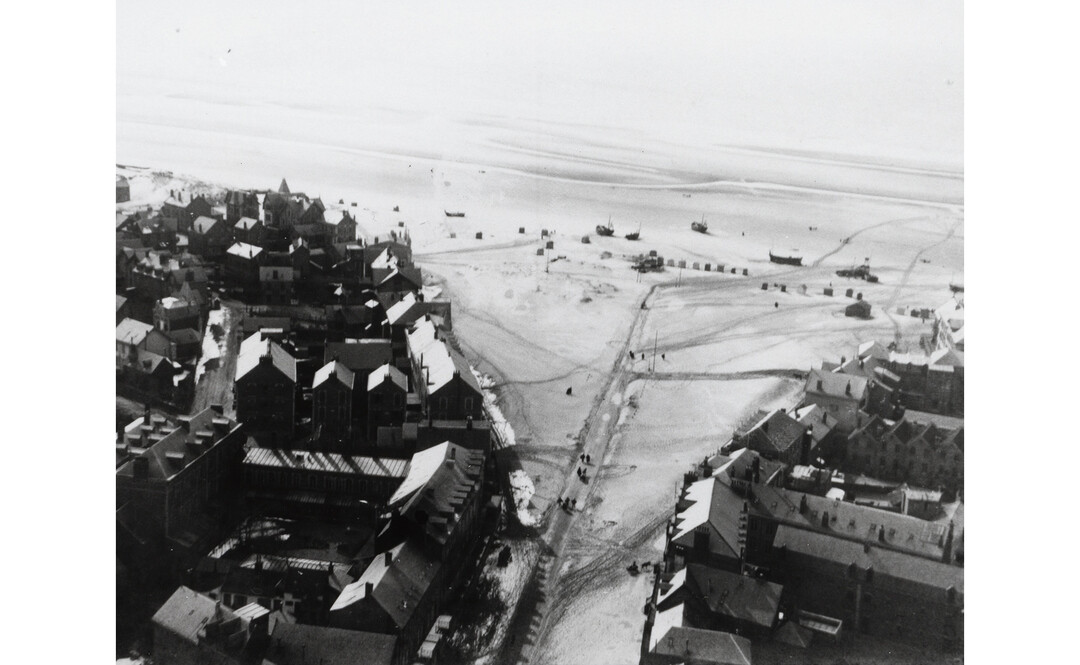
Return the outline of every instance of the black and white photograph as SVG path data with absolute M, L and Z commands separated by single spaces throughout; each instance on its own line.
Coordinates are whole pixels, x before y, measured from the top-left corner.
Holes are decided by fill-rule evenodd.
M 1000 473 L 965 463 L 965 7 L 961 0 L 571 3 L 118 0 L 115 4 L 115 156 L 95 155 L 115 176 L 115 469 L 100 512 L 115 527 L 114 579 L 116 665 L 946 665 L 965 661 L 965 473 Z M 90 233 L 107 243 L 98 219 Z

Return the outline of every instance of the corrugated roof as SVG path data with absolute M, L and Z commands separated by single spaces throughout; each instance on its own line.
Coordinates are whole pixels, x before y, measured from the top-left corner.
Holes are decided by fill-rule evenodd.
M 338 454 L 315 451 L 273 449 L 265 448 L 251 448 L 246 451 L 243 464 L 249 466 L 259 466 L 307 470 L 326 473 L 336 473 L 374 477 L 405 478 L 409 467 L 409 462 L 402 459 L 368 457 L 364 456 L 346 456 Z

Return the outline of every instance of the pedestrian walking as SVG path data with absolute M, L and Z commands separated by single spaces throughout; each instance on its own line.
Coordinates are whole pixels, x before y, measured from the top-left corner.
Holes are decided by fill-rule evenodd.
M 572 509 L 576 510 L 576 498 L 572 498 L 574 499 L 571 499 L 571 503 Z
M 566 394 L 567 396 L 571 396 L 572 394 L 572 387 L 568 387 L 566 390 Z
M 585 462 L 586 455 L 583 453 L 579 455 L 579 458 L 581 462 Z
M 591 456 L 587 454 L 585 456 L 585 463 L 587 464 L 591 463 Z
M 635 355 L 633 351 L 631 350 L 629 353 L 631 360 L 633 360 L 635 359 Z
M 662 353 L 661 356 L 662 360 L 666 360 L 666 354 Z
M 777 308 L 778 308 L 779 305 L 778 302 L 774 302 L 774 307 Z

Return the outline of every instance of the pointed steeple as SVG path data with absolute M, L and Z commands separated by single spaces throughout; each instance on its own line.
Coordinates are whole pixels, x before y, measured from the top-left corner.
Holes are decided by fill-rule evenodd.
M 291 194 L 285 178 L 283 178 L 279 187 L 278 193 L 286 195 Z

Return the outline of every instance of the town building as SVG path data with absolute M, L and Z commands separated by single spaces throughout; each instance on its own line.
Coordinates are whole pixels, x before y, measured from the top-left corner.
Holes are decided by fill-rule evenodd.
M 366 437 L 369 442 L 377 440 L 377 432 L 380 427 L 391 427 L 405 423 L 408 388 L 406 375 L 390 364 L 384 364 L 370 373 L 367 380 L 366 409 Z
M 130 201 L 130 185 L 127 178 L 118 174 L 116 177 L 116 203 L 126 202 Z
M 203 316 L 198 304 L 176 297 L 170 296 L 155 302 L 153 315 L 154 327 L 163 332 L 167 333 L 185 328 L 199 331 L 203 329 Z
M 441 420 L 479 420 L 484 418 L 482 389 L 464 357 L 450 347 L 440 338 L 443 333 L 439 332 L 429 317 L 416 324 L 406 340 L 415 385 L 425 416 Z
M 692 627 L 684 624 L 685 606 L 679 604 L 660 611 L 654 604 L 646 608 L 646 617 L 639 665 L 751 665 L 751 643 L 749 639 L 725 632 Z
M 395 642 L 394 637 L 386 634 L 347 630 L 337 628 L 278 622 L 274 627 L 262 665 L 354 665 L 359 662 L 369 665 L 392 665 Z
M 264 227 L 261 221 L 255 218 L 249 217 L 242 217 L 232 224 L 232 241 L 244 243 L 257 246 L 262 246 L 264 239 Z
M 118 556 L 129 562 L 165 564 L 175 560 L 190 562 L 206 539 L 215 533 L 215 521 L 207 517 L 223 510 L 222 498 L 231 486 L 239 468 L 244 437 L 240 424 L 224 416 L 221 406 L 212 406 L 192 416 L 178 416 L 179 425 L 167 433 L 157 428 L 152 420 L 141 425 L 139 446 L 131 444 L 127 452 L 131 458 L 116 470 Z
M 233 244 L 227 249 L 224 264 L 224 275 L 232 284 L 244 287 L 253 287 L 259 283 L 259 268 L 262 264 L 263 258 L 263 248 L 245 243 L 238 242 Z
M 316 433 L 313 438 L 320 449 L 331 451 L 347 451 L 353 439 L 354 413 L 358 394 L 363 398 L 363 393 L 358 393 L 360 387 L 355 385 L 356 377 L 355 373 L 339 361 L 334 360 L 324 365 L 315 374 L 312 386 L 312 420 Z
M 276 445 L 287 445 L 291 443 L 295 432 L 296 414 L 296 403 L 298 398 L 297 375 L 297 364 L 295 358 L 278 343 L 257 332 L 246 339 L 241 343 L 236 363 L 236 376 L 234 385 L 237 419 L 246 424 L 249 433 L 262 441 Z
M 233 226 L 242 218 L 246 217 L 258 220 L 261 216 L 258 195 L 249 191 L 230 190 L 227 194 L 225 199 L 226 211 L 226 221 L 228 225 Z
M 403 459 L 365 457 L 315 451 L 250 448 L 246 451 L 241 467 L 241 475 L 249 497 L 275 514 L 290 516 L 353 517 L 373 517 L 378 506 L 385 505 L 404 480 L 410 463 Z
M 260 296 L 263 303 L 270 304 L 279 304 L 286 305 L 292 303 L 296 297 L 296 289 L 297 275 L 291 266 L 264 266 L 258 267 Z
M 218 602 L 181 585 L 153 616 L 153 661 L 165 665 L 245 665 L 258 661 L 266 647 L 269 623 L 267 610 L 257 605 L 249 605 L 235 611 L 223 606 Z
M 862 423 L 848 438 L 843 467 L 845 471 L 866 474 L 885 479 L 929 488 L 946 487 L 952 492 L 962 491 L 964 474 L 964 425 L 948 428 L 913 416 L 909 413 L 899 420 L 893 421 L 877 416 L 864 416 Z
M 465 558 L 475 542 L 483 496 L 484 453 L 445 443 L 412 456 L 407 476 L 387 504 L 393 515 L 382 536 L 380 552 L 356 581 L 345 587 L 330 609 L 330 626 L 390 634 L 397 636 L 394 664 L 402 665 L 412 662 L 446 603 Z
M 857 413 L 868 405 L 870 397 L 870 380 L 862 376 L 832 372 L 816 369 L 810 372 L 805 384 L 804 395 L 801 406 L 813 404 L 821 407 L 833 421 L 833 428 L 841 432 L 850 432 L 856 427 Z
M 931 343 L 935 350 L 953 350 L 964 353 L 964 304 L 962 296 L 945 303 L 937 308 L 934 315 L 934 328 Z

